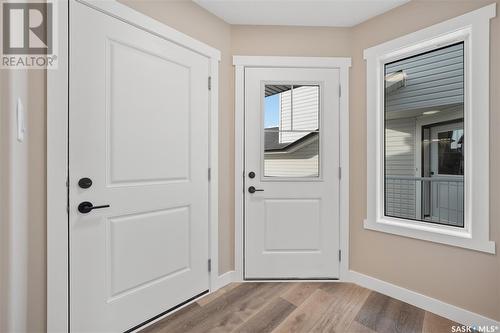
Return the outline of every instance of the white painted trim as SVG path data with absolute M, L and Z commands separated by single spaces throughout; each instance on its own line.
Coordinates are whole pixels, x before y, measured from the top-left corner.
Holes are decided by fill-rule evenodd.
M 342 171 L 342 177 L 340 183 L 340 217 L 339 229 L 340 247 L 342 254 L 342 260 L 340 264 L 340 273 L 339 280 L 344 280 L 348 276 L 349 258 L 349 69 L 351 65 L 351 58 L 319 57 L 286 57 L 264 56 L 233 56 L 233 63 L 235 70 L 235 250 L 235 266 L 234 281 L 244 281 L 244 233 L 243 229 L 244 213 L 244 84 L 244 72 L 247 67 L 306 68 L 337 68 L 340 72 L 341 95 L 340 102 L 340 164 Z
M 114 1 L 101 1 L 68 0 L 59 2 L 59 9 L 57 13 L 59 41 L 58 70 L 47 70 L 47 77 L 47 267 L 47 332 L 69 331 L 69 293 L 68 218 L 66 209 L 67 197 L 66 183 L 68 164 L 68 33 L 68 11 L 70 2 L 77 1 L 118 19 L 205 56 L 210 59 L 210 73 L 212 80 L 210 95 L 209 167 L 211 168 L 211 178 L 209 190 L 209 244 L 208 255 L 212 260 L 209 285 L 211 290 L 217 289 L 220 283 L 218 260 L 218 74 L 220 51 L 200 42 L 126 6 Z
M 252 67 L 273 67 L 282 68 L 286 67 L 309 68 L 332 68 L 351 67 L 351 58 L 329 57 L 297 57 L 275 56 L 237 56 L 233 56 L 233 66 Z
M 220 61 L 222 52 L 202 42 L 174 29 L 152 18 L 114 0 L 103 1 L 101 0 L 74 0 L 79 2 L 116 18 L 146 31 L 159 37 L 175 43 L 214 60 Z
M 471 326 L 477 325 L 478 326 L 487 325 L 500 326 L 499 322 L 476 313 L 461 308 L 442 301 L 393 284 L 350 270 L 349 275 L 350 281 L 361 286 L 378 292 L 428 311 L 461 324 Z
M 209 165 L 210 171 L 209 194 L 209 257 L 211 261 L 210 284 L 211 291 L 217 283 L 219 268 L 219 256 L 218 251 L 219 247 L 218 238 L 218 225 L 219 221 L 218 206 L 218 186 L 219 182 L 218 151 L 218 122 L 219 108 L 218 110 L 219 82 L 218 76 L 219 66 L 219 59 L 215 58 L 210 58 L 211 89 L 210 94 L 209 147 Z
M 244 233 L 243 229 L 244 211 L 244 183 L 245 179 L 244 174 L 244 118 L 244 67 L 239 65 L 235 67 L 235 156 L 235 223 L 235 242 L 234 254 L 235 278 L 239 281 L 244 280 Z
M 367 229 L 491 253 L 495 253 L 495 243 L 489 240 L 489 91 L 489 57 L 490 19 L 496 16 L 496 3 L 466 14 L 365 50 L 363 55 L 367 61 L 367 218 L 363 225 Z M 383 129 L 384 115 L 383 68 L 386 63 L 461 41 L 465 43 L 464 69 L 465 79 L 464 127 L 466 135 L 465 166 L 464 192 L 465 226 L 460 228 L 398 218 L 384 216 L 384 194 L 383 190 L 384 164 L 384 136 Z
M 67 189 L 66 185 L 68 152 L 68 36 L 68 1 L 58 1 L 54 20 L 57 20 L 58 38 L 58 70 L 47 70 L 47 168 L 47 290 L 47 332 L 62 332 L 69 331 L 69 270 L 68 263 L 69 259 L 68 226 L 68 217 L 66 209 L 67 199 Z
M 236 277 L 236 272 L 234 271 L 228 271 L 228 272 L 221 274 L 223 275 L 218 276 L 212 289 L 211 288 L 211 292 L 214 292 L 219 289 L 233 282 L 238 281 L 239 281 Z
M 349 138 L 349 130 L 350 126 L 349 115 L 349 73 L 350 61 L 344 66 L 340 67 L 340 82 L 341 86 L 340 109 L 340 134 L 340 163 L 341 169 L 340 192 L 340 221 L 339 228 L 340 241 L 339 244 L 342 255 L 342 259 L 340 263 L 340 274 L 339 279 L 343 280 L 347 278 L 349 271 L 349 241 L 350 237 L 349 230 L 349 225 L 350 221 L 349 214 L 349 198 L 350 174 L 349 155 L 350 151 Z
M 211 262 L 210 285 L 211 290 L 216 286 L 219 272 L 219 260 L 218 225 L 219 221 L 218 206 L 218 186 L 219 182 L 218 151 L 218 138 L 219 128 L 218 124 L 219 108 L 218 110 L 219 82 L 218 75 L 220 58 L 210 58 L 211 89 L 210 94 L 210 102 L 209 157 L 210 176 L 209 191 L 209 254 Z

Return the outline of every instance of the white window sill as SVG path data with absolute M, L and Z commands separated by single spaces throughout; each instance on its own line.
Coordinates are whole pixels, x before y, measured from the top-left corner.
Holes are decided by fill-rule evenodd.
M 473 238 L 470 232 L 462 228 L 439 225 L 426 222 L 422 222 L 388 217 L 383 217 L 376 220 L 364 219 L 364 228 L 367 229 L 411 238 L 439 243 L 488 253 L 495 254 L 495 242 Z

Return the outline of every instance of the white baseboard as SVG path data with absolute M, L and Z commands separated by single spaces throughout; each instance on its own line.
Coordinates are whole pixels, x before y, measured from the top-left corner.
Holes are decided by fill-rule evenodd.
M 217 277 L 211 289 L 211 293 L 221 288 L 230 283 L 235 281 L 235 271 L 229 271 L 227 272 L 222 274 Z
M 366 288 L 370 289 L 420 308 L 451 320 L 463 325 L 472 326 L 495 326 L 500 327 L 500 323 L 494 320 L 478 314 L 441 301 L 398 286 L 354 271 L 349 271 L 349 280 L 354 283 Z

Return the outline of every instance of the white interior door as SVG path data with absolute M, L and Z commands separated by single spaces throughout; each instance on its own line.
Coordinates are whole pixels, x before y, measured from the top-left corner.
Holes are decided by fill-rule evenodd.
M 464 174 L 464 140 L 463 142 L 464 129 L 462 121 L 436 126 L 431 128 L 431 179 L 436 178 L 431 183 L 431 219 L 436 222 L 452 225 L 463 226 Z
M 70 293 L 70 330 L 77 332 L 123 332 L 208 289 L 209 285 L 208 261 L 208 108 L 209 98 L 207 84 L 209 59 L 78 2 L 71 2 L 70 31 L 69 155 Z M 83 204 L 83 214 L 78 208 L 85 202 L 104 207 L 86 212 L 90 204 Z M 89 178 L 93 184 L 84 181 L 79 185 L 81 178 Z
M 265 68 L 246 68 L 245 73 L 245 279 L 336 278 L 340 275 L 338 257 L 339 239 L 339 71 L 334 69 Z

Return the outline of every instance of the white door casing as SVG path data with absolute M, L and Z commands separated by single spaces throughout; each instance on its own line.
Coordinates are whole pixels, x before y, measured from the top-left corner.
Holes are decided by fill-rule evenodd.
M 339 156 L 339 69 L 297 68 L 245 68 L 245 262 L 245 279 L 285 279 L 290 278 L 313 279 L 339 278 L 338 252 L 339 248 L 339 180 L 338 176 Z M 264 123 L 263 116 L 264 90 L 266 84 L 275 84 L 318 85 L 320 90 L 319 95 L 320 114 L 319 119 L 319 177 L 292 178 L 264 177 L 263 172 Z M 247 192 L 250 185 L 265 191 L 252 193 Z M 252 171 L 256 173 L 256 177 L 252 179 L 247 176 Z
M 209 98 L 207 84 L 209 65 L 208 58 L 75 1 L 71 7 L 70 55 L 69 134 L 70 302 L 71 331 L 125 331 L 202 292 L 209 289 L 208 254 L 208 134 Z M 84 214 L 78 212 L 77 206 L 84 201 L 111 206 Z M 79 188 L 78 180 L 88 176 L 94 184 L 88 189 Z

